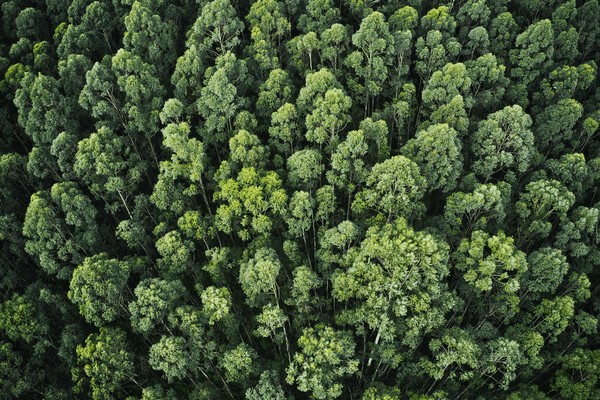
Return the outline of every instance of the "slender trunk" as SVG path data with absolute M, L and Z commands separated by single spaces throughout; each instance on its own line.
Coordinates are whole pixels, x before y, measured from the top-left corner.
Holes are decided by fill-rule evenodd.
M 375 346 L 377 346 L 381 337 L 382 332 L 383 328 L 383 324 L 384 323 L 380 324 L 377 335 L 374 342 Z M 372 355 L 371 355 L 367 363 L 367 366 L 370 367 L 373 359 L 372 360 Z
M 117 192 L 125 208 L 130 219 L 133 219 L 133 217 L 127 204 L 120 190 L 118 189 L 117 188 Z

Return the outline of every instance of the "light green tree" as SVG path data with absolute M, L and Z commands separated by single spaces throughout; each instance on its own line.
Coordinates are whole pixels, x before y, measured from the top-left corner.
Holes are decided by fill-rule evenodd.
M 349 332 L 335 330 L 331 327 L 323 325 L 318 325 L 313 328 L 305 328 L 298 340 L 299 352 L 295 353 L 292 362 L 287 369 L 286 382 L 291 385 L 295 383 L 301 392 L 309 392 L 314 399 L 334 399 L 340 397 L 343 392 L 343 385 L 339 380 L 358 371 L 358 361 L 354 360 L 355 345 Z

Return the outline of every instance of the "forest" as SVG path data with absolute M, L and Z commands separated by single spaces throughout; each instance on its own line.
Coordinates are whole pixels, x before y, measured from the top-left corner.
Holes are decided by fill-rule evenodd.
M 600 399 L 600 198 L 595 199 L 600 183 L 600 3 L 593 0 L 1 0 L 0 15 L 0 399 L 283 400 Z

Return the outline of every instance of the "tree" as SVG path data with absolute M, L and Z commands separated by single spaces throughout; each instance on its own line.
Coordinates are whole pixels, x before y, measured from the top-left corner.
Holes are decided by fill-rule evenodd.
M 468 76 L 466 66 L 461 63 L 454 64 L 449 63 L 444 66 L 442 70 L 434 72 L 423 90 L 422 95 L 423 105 L 427 108 L 430 113 L 437 109 L 441 106 L 450 102 L 456 96 L 461 95 L 466 103 L 467 107 L 470 106 L 471 100 L 468 96 L 471 84 L 471 80 Z
M 419 364 L 425 373 L 436 381 L 440 381 L 445 377 L 456 378 L 460 381 L 468 381 L 475 376 L 475 372 L 479 367 L 482 350 L 471 335 L 468 332 L 458 328 L 451 328 L 443 333 L 439 338 L 432 339 L 429 343 L 429 347 L 432 352 L 433 357 L 420 359 Z
M 597 388 L 597 383 L 599 379 L 598 364 L 600 360 L 600 353 L 598 350 L 576 349 L 572 352 L 562 357 L 561 358 L 561 368 L 556 372 L 552 387 L 559 392 L 562 397 L 568 399 L 577 399 L 592 398 L 600 394 Z
M 362 130 L 348 132 L 346 140 L 339 144 L 336 149 L 331 158 L 331 170 L 327 172 L 326 176 L 330 184 L 347 193 L 347 206 L 346 217 L 349 218 L 349 214 L 352 202 L 352 198 L 354 194 L 365 180 L 368 172 L 365 164 L 364 157 L 369 149 Z
M 189 357 L 186 351 L 186 340 L 182 337 L 162 336 L 159 342 L 155 343 L 150 347 L 149 358 L 149 364 L 154 370 L 161 371 L 169 383 L 186 377 L 189 366 Z
M 296 106 L 300 115 L 305 116 L 316 107 L 317 102 L 322 100 L 326 92 L 332 89 L 341 89 L 341 85 L 337 80 L 334 74 L 326 68 L 323 68 L 318 71 L 306 74 L 305 86 L 300 89 L 296 102 Z
M 271 114 L 271 123 L 268 129 L 269 133 L 269 144 L 279 152 L 287 156 L 288 156 L 293 152 L 301 138 L 299 116 L 296 108 L 297 107 L 290 103 L 285 103 L 276 111 Z
M 337 331 L 330 327 L 320 324 L 313 328 L 305 328 L 297 342 L 301 351 L 294 354 L 293 361 L 286 370 L 287 374 L 286 381 L 289 385 L 296 384 L 300 392 L 310 392 L 315 399 L 334 399 L 340 397 L 343 392 L 343 386 L 339 380 L 358 371 L 358 361 L 353 359 L 355 346 L 349 332 L 343 331 Z
M 30 385 L 20 373 L 23 367 L 23 357 L 14 349 L 13 344 L 9 341 L 2 341 L 0 344 L 0 353 L 1 357 L 0 368 L 0 390 L 8 396 L 18 396 L 29 389 Z
M 158 252 L 162 257 L 157 260 L 157 265 L 163 276 L 174 276 L 186 272 L 190 266 L 192 262 L 194 247 L 193 242 L 184 239 L 178 230 L 174 230 L 167 233 L 158 239 L 155 245 Z
M 574 315 L 575 302 L 573 298 L 569 296 L 559 296 L 552 299 L 545 298 L 537 305 L 533 309 L 532 313 L 528 315 L 526 320 L 532 328 L 536 330 L 543 335 L 545 341 L 556 342 L 558 336 L 565 331 Z
M 407 5 L 396 10 L 389 18 L 390 29 L 394 38 L 394 50 L 395 60 L 393 67 L 395 73 L 393 79 L 399 82 L 393 85 L 399 88 L 399 84 L 410 70 L 411 56 L 413 43 L 416 36 L 416 30 L 418 23 L 418 13 L 416 9 Z
M 381 384 L 376 384 L 367 388 L 364 392 L 360 400 L 399 400 L 401 397 L 401 390 L 396 387 L 388 387 Z
M 212 58 L 224 55 L 229 51 L 233 51 L 240 41 L 239 37 L 244 26 L 243 22 L 237 17 L 236 11 L 229 0 L 214 0 L 203 5 L 200 15 L 188 33 L 188 47 L 197 46 L 202 53 L 208 55 Z
M 165 61 L 175 59 L 175 33 L 174 26 L 155 13 L 156 11 L 147 6 L 149 3 L 134 1 L 128 14 L 124 17 L 125 29 L 126 29 L 123 37 L 123 46 L 125 50 L 131 51 L 132 54 L 139 56 L 147 63 L 156 67 L 158 76 L 162 82 L 166 82 L 170 74 L 170 69 Z
M 158 74 L 155 65 L 147 63 L 135 53 L 121 49 L 111 58 L 112 70 L 115 75 L 117 86 L 124 96 L 122 110 L 117 111 L 123 119 L 122 124 L 129 136 L 135 138 L 139 135 L 144 145 L 148 145 L 155 162 L 158 164 L 151 139 L 159 130 L 159 112 L 162 107 L 165 91 L 158 78 Z M 111 98 L 114 108 L 118 107 Z
M 574 127 L 583 114 L 583 106 L 575 100 L 571 99 L 562 99 L 556 104 L 551 105 L 545 109 L 537 116 L 536 143 L 540 151 L 546 153 L 561 154 L 569 147 L 569 143 L 572 139 L 574 135 Z
M 530 25 L 525 31 L 517 36 L 515 43 L 516 48 L 510 51 L 510 59 L 514 67 L 511 72 L 513 77 L 520 81 L 523 85 L 527 86 L 533 82 L 551 66 L 554 53 L 554 37 L 552 23 L 550 20 L 545 19 Z
M 155 385 L 150 387 L 145 387 L 142 391 L 142 400 L 157 400 L 161 399 L 168 400 L 177 400 L 177 395 L 174 390 L 170 389 L 165 391 L 161 385 Z
M 294 187 L 300 188 L 313 189 L 319 185 L 324 168 L 321 153 L 316 150 L 310 149 L 304 149 L 294 153 L 287 159 L 288 179 L 289 183 Z
M 490 50 L 501 62 L 505 63 L 509 61 L 509 51 L 512 49 L 512 45 L 519 31 L 518 25 L 510 12 L 502 12 L 491 21 L 489 30 L 490 44 Z
M 227 234 L 236 233 L 241 239 L 246 241 L 255 235 L 268 235 L 277 222 L 277 218 L 283 215 L 287 200 L 287 194 L 281 186 L 281 181 L 275 171 L 259 172 L 252 167 L 243 167 L 235 179 L 229 178 L 220 181 L 218 190 L 214 193 L 214 200 L 223 203 L 216 209 L 215 220 L 216 228 Z
M 454 192 L 447 198 L 444 210 L 444 218 L 446 225 L 447 233 L 447 237 L 452 238 L 458 238 L 467 236 L 473 230 L 481 230 L 490 232 L 490 230 L 503 224 L 506 213 L 505 209 L 507 198 L 510 194 L 510 186 L 505 182 L 500 182 L 497 184 L 477 184 L 475 188 L 470 193 L 458 192 Z
M 227 288 L 217 288 L 213 286 L 209 286 L 200 293 L 201 301 L 202 299 L 202 310 L 204 314 L 208 319 L 209 325 L 213 325 L 224 318 L 229 312 L 232 306 L 231 294 Z
M 394 39 L 390 32 L 384 15 L 379 12 L 373 12 L 364 18 L 359 29 L 352 37 L 352 44 L 357 49 L 347 57 L 345 63 L 354 70 L 355 77 L 350 77 L 349 84 L 358 97 L 364 99 L 364 107 L 365 117 L 374 109 L 375 99 L 383 90 L 382 86 L 388 75 L 388 67 L 392 62 Z
M 425 37 L 422 36 L 417 39 L 415 46 L 415 52 L 417 59 L 415 63 L 415 70 L 421 78 L 421 82 L 428 82 L 432 73 L 442 68 L 449 61 L 450 57 L 457 56 L 461 48 L 460 44 L 453 40 L 448 40 L 445 44 L 443 35 L 440 31 L 432 30 L 427 33 Z
M 372 337 L 371 332 L 375 335 L 371 352 L 367 366 L 371 366 L 373 358 L 395 369 L 398 365 L 399 360 L 395 355 L 400 349 L 392 347 L 385 351 L 386 345 L 401 344 L 409 349 L 416 349 L 424 335 L 445 323 L 444 313 L 450 308 L 452 301 L 450 294 L 445 291 L 444 277 L 449 273 L 447 264 L 449 248 L 447 244 L 423 232 L 416 231 L 409 227 L 405 219 L 401 217 L 390 223 L 370 227 L 359 247 L 348 252 L 343 263 L 347 265 L 347 269 L 335 271 L 332 278 L 334 298 L 346 306 L 336 317 L 337 322 L 354 326 L 358 334 L 370 342 Z M 378 348 L 381 342 L 383 349 Z
M 350 120 L 348 113 L 352 105 L 351 99 L 340 89 L 329 89 L 322 98 L 318 98 L 315 102 L 313 111 L 306 116 L 306 139 L 311 142 L 318 144 L 320 148 L 326 143 L 331 150 L 337 146 L 338 133 L 344 129 Z
M 429 126 L 427 130 L 417 132 L 416 137 L 408 141 L 401 151 L 403 155 L 412 160 L 418 165 L 430 191 L 441 189 L 442 192 L 450 192 L 456 187 L 457 181 L 462 172 L 462 165 L 461 144 L 457 137 L 457 132 L 446 124 L 437 124 Z
M 588 166 L 584 155 L 580 153 L 568 153 L 561 156 L 559 160 L 555 159 L 548 159 L 545 164 L 551 177 L 552 177 L 564 183 L 570 191 L 572 191 L 577 197 L 581 197 L 583 193 L 589 186 L 590 170 Z
M 390 157 L 389 133 L 388 126 L 385 120 L 381 119 L 375 120 L 371 118 L 367 118 L 359 123 L 359 130 L 363 131 L 364 135 L 369 147 L 368 155 L 367 159 L 371 162 L 378 161 L 383 161 Z
M 320 38 L 322 47 L 321 50 L 321 61 L 325 67 L 330 68 L 335 72 L 337 72 L 341 66 L 343 55 L 347 50 L 350 40 L 347 26 L 337 23 L 332 25 L 321 33 Z
M 127 313 L 126 303 L 127 299 L 127 285 L 131 272 L 139 267 L 139 261 L 128 262 L 109 258 L 108 254 L 102 253 L 87 258 L 74 270 L 68 294 L 69 299 L 79 308 L 80 313 L 88 323 L 101 327 Z
M 126 385 L 134 380 L 134 370 L 133 355 L 128 350 L 126 333 L 121 328 L 101 327 L 98 333 L 91 334 L 86 338 L 85 345 L 77 345 L 77 367 L 73 369 L 73 379 L 76 383 L 75 391 L 79 393 L 88 392 L 88 384 L 92 400 L 108 400 L 114 398 L 116 393 L 127 393 Z
M 233 53 L 227 52 L 226 54 L 217 58 L 215 67 L 207 69 L 205 75 L 204 86 L 201 90 L 201 95 L 197 102 L 198 112 L 205 121 L 200 132 L 204 143 L 213 145 L 222 143 L 228 140 L 233 130 L 233 124 L 235 116 L 245 105 L 246 100 L 243 96 L 243 84 L 246 78 L 247 68 L 244 60 L 238 60 Z
M 60 59 L 65 59 L 71 54 L 81 54 L 95 61 L 101 59 L 103 55 L 114 53 L 118 46 L 114 36 L 122 34 L 123 22 L 122 18 L 124 11 L 119 5 L 101 2 L 89 2 L 74 2 L 69 9 L 69 25 L 64 24 L 64 30 L 61 35 L 54 35 L 59 41 L 57 48 L 57 53 Z M 58 33 L 58 27 L 55 32 Z
M 320 35 L 334 24 L 340 22 L 340 10 L 337 8 L 332 0 L 309 0 L 306 6 L 306 12 L 299 17 L 298 24 L 303 33 L 314 32 Z
M 322 282 L 318 274 L 307 266 L 301 266 L 294 269 L 293 274 L 293 282 L 289 297 L 285 302 L 289 305 L 295 307 L 294 319 L 300 320 L 310 317 L 315 310 L 318 302 L 318 298 L 315 294 L 316 289 L 322 285 Z
M 534 294 L 539 293 L 554 293 L 558 287 L 562 282 L 564 277 L 570 268 L 566 258 L 559 249 L 548 247 L 543 247 L 528 255 L 528 263 L 529 267 L 524 279 L 523 287 L 526 292 Z
M 258 322 L 258 326 L 255 331 L 255 335 L 266 338 L 269 337 L 275 343 L 280 344 L 283 340 L 284 337 L 286 341 L 286 346 L 288 353 L 288 358 L 292 358 L 289 355 L 289 344 L 285 325 L 288 321 L 288 318 L 282 309 L 269 303 L 263 307 L 261 314 L 257 315 L 256 320 Z
M 220 367 L 225 371 L 225 380 L 228 382 L 237 382 L 242 383 L 255 373 L 254 361 L 257 357 L 256 353 L 250 346 L 245 343 L 242 343 L 234 348 L 225 352 L 222 359 L 220 361 Z
M 430 9 L 421 19 L 421 27 L 425 32 L 435 30 L 442 32 L 445 37 L 453 36 L 457 25 L 454 17 L 448 12 L 450 11 L 447 6 L 441 6 L 439 7 Z
M 488 383 L 493 387 L 497 387 L 506 390 L 514 379 L 517 377 L 516 372 L 520 365 L 524 364 L 526 361 L 519 346 L 519 342 L 501 337 L 489 343 L 486 350 L 488 355 L 484 360 L 484 365 L 480 374 L 483 379 L 483 384 L 487 384 L 490 380 L 494 383 Z
M 273 295 L 276 302 L 278 302 L 280 296 L 279 287 L 277 283 L 277 277 L 282 267 L 276 252 L 271 248 L 262 248 L 257 250 L 253 257 L 240 265 L 240 270 L 239 281 L 245 294 L 246 294 L 248 303 L 252 305 L 259 303 L 260 295 L 264 294 L 269 296 Z
M 317 65 L 318 55 L 322 46 L 322 44 L 315 32 L 308 32 L 306 35 L 300 35 L 295 37 L 287 43 L 287 48 L 291 62 L 299 74 L 304 74 L 304 71 L 311 70 Z
M 28 343 L 41 340 L 48 333 L 49 327 L 47 322 L 43 316 L 39 316 L 39 312 L 37 309 L 37 304 L 32 301 L 36 299 L 33 299 L 28 296 L 15 293 L 10 297 L 6 299 L 0 306 L 0 329 L 5 332 L 6 336 L 11 340 L 15 342 L 22 340 Z
M 460 27 L 459 38 L 464 39 L 466 33 L 474 26 L 487 26 L 491 12 L 485 1 L 479 0 L 469 0 L 462 5 L 458 11 L 456 16 L 457 24 Z
M 258 97 L 256 104 L 257 115 L 261 115 L 266 119 L 271 118 L 272 113 L 276 112 L 281 107 L 285 104 L 291 101 L 295 90 L 294 85 L 289 75 L 285 70 L 279 69 L 274 69 L 269 74 L 269 76 L 265 82 L 260 85 Z
M 288 19 L 285 15 L 284 3 L 273 0 L 259 0 L 251 5 L 250 9 L 246 18 L 250 25 L 251 38 L 253 43 L 249 49 L 260 70 L 264 71 L 268 71 L 278 67 L 280 62 L 280 47 L 284 38 L 288 36 L 291 30 L 291 25 Z
M 421 175 L 418 166 L 411 160 L 403 156 L 395 156 L 385 161 L 374 165 L 365 182 L 366 188 L 358 193 L 352 205 L 353 211 L 359 214 L 368 210 L 372 210 L 382 214 L 390 222 L 399 216 L 409 217 L 419 213 L 422 206 L 420 202 L 426 188 L 426 181 Z
M 49 193 L 45 191 L 37 192 L 32 195 L 24 217 L 23 228 L 23 235 L 28 239 L 25 243 L 25 251 L 32 256 L 47 273 L 55 275 L 60 279 L 70 280 L 73 269 L 77 264 L 81 263 L 86 256 L 97 249 L 100 239 L 96 221 L 97 211 L 92 204 L 91 200 L 72 182 L 62 182 L 53 185 Z
M 135 298 L 127 307 L 131 315 L 131 324 L 132 328 L 135 332 L 147 335 L 156 330 L 159 325 L 164 323 L 168 314 L 175 309 L 179 300 L 184 296 L 186 292 L 185 288 L 181 282 L 177 280 L 166 280 L 154 278 L 150 278 L 141 281 L 134 290 Z
M 79 103 L 83 108 L 91 112 L 92 116 L 100 121 L 98 126 L 105 126 L 115 131 L 122 129 L 129 139 L 135 151 L 141 159 L 149 159 L 158 168 L 158 160 L 152 139 L 159 130 L 159 115 L 165 92 L 157 76 L 157 71 L 154 66 L 145 62 L 140 56 L 120 48 L 115 55 L 111 57 L 105 56 L 101 63 L 96 63 L 86 75 L 86 84 L 80 94 Z
M 473 110 L 479 113 L 488 112 L 489 110 L 496 109 L 504 95 L 507 87 L 510 81 L 505 76 L 506 67 L 503 65 L 499 65 L 497 58 L 492 53 L 488 53 L 478 58 L 467 63 L 467 73 L 471 81 L 471 91 L 472 105 L 469 109 L 469 116 Z
M 568 211 L 573 205 L 576 197 L 559 182 L 555 180 L 547 180 L 543 179 L 531 182 L 526 186 L 515 205 L 516 212 L 519 217 L 518 232 L 518 243 L 525 243 L 531 240 L 539 240 L 548 237 L 554 225 L 559 221 L 565 218 Z
M 46 24 L 44 23 L 43 14 L 41 10 L 32 7 L 28 7 L 21 10 L 15 20 L 16 29 L 16 33 L 19 38 L 41 39 L 44 35 L 43 32 L 46 28 Z
M 302 237 L 305 248 L 308 252 L 309 244 L 309 233 L 312 227 L 313 234 L 316 235 L 314 222 L 315 223 L 314 213 L 315 203 L 314 197 L 310 193 L 303 191 L 295 191 L 291 197 L 289 207 L 290 211 L 286 221 L 288 225 L 288 233 L 293 237 Z M 313 251 L 315 251 L 316 243 L 316 238 L 313 236 Z M 309 259 L 309 265 L 311 262 L 309 257 Z
M 473 169 L 476 174 L 483 177 L 487 181 L 494 177 L 511 181 L 515 180 L 518 176 L 526 171 L 535 158 L 536 152 L 533 135 L 530 129 L 532 123 L 531 119 L 519 105 L 505 107 L 499 111 L 489 115 L 486 120 L 480 122 L 474 136 L 472 150 L 475 157 Z
M 260 400 L 268 398 L 274 400 L 285 400 L 286 398 L 278 377 L 276 371 L 268 370 L 261 373 L 257 386 L 247 389 L 245 396 L 245 400 Z
M 573 99 L 578 90 L 586 90 L 590 84 L 597 68 L 595 64 L 585 63 L 577 67 L 571 66 L 563 66 L 552 70 L 548 76 L 542 80 L 539 92 L 534 95 L 536 102 L 536 109 L 541 111 L 541 107 L 553 105 L 564 99 Z
M 171 83 L 174 88 L 174 95 L 184 106 L 186 110 L 186 114 L 197 114 L 197 109 L 196 102 L 200 96 L 203 85 L 203 78 L 206 68 L 204 57 L 201 50 L 195 43 L 191 43 L 187 40 L 187 48 L 182 56 L 177 59 L 174 71 L 171 77 Z
M 189 138 L 191 129 L 189 124 L 185 122 L 173 123 L 168 124 L 163 130 L 163 146 L 171 151 L 171 158 L 160 162 L 160 173 L 150 199 L 160 210 L 166 213 L 170 211 L 177 215 L 183 214 L 186 210 L 194 205 L 196 196 L 200 194 L 208 214 L 212 213 L 208 198 L 206 171 L 207 157 L 203 143 L 195 138 Z M 175 103 L 181 105 L 177 100 L 165 102 L 162 117 L 167 118 L 166 112 L 168 105 Z
M 258 136 L 250 133 L 244 129 L 240 129 L 229 141 L 229 145 L 230 151 L 228 160 L 231 167 L 237 167 L 236 169 L 253 166 L 259 168 L 263 168 L 266 163 L 265 161 L 268 157 L 268 149 L 260 143 L 261 141 Z
M 55 157 L 51 153 L 51 147 L 53 142 L 61 132 L 65 130 L 76 131 L 78 125 L 68 118 L 70 105 L 61 93 L 58 81 L 52 77 L 39 74 L 36 78 L 27 72 L 23 78 L 21 86 L 16 92 L 14 102 L 19 112 L 19 124 L 32 141 L 34 146 L 31 150 L 28 162 L 28 170 L 34 175 L 40 178 L 50 178 L 57 180 L 61 178 Z
M 478 327 L 489 318 L 494 317 L 501 321 L 511 318 L 518 312 L 520 299 L 518 294 L 522 277 L 528 268 L 525 253 L 515 248 L 514 239 L 501 231 L 493 235 L 480 231 L 473 231 L 470 237 L 463 239 L 453 257 L 456 269 L 462 273 L 462 277 L 467 286 L 463 294 L 467 299 L 480 298 L 475 306 L 479 317 Z
M 74 171 L 77 175 L 90 189 L 95 196 L 104 201 L 108 210 L 114 214 L 123 207 L 129 216 L 132 217 L 131 204 L 131 199 L 136 191 L 146 169 L 146 165 L 139 157 L 137 153 L 132 151 L 124 137 L 117 135 L 110 128 L 102 127 L 78 143 L 78 148 L 75 158 Z
M 389 105 L 387 110 L 383 110 L 388 112 L 393 123 L 390 123 L 390 129 L 398 131 L 398 147 L 409 138 L 411 127 L 418 110 L 416 88 L 414 84 L 404 84 L 397 97 Z M 390 137 L 390 147 L 395 147 L 393 144 L 394 140 Z
M 466 56 L 472 61 L 476 55 L 483 55 L 488 54 L 488 48 L 490 44 L 489 35 L 487 29 L 483 27 L 479 26 L 469 31 L 468 36 L 468 41 L 463 49 L 462 54 Z
M 579 42 L 583 57 L 581 58 L 589 59 L 592 55 L 597 54 L 597 46 L 600 39 L 600 29 L 594 22 L 600 14 L 600 5 L 598 1 L 591 0 L 577 8 L 577 18 L 576 27 L 580 33 Z

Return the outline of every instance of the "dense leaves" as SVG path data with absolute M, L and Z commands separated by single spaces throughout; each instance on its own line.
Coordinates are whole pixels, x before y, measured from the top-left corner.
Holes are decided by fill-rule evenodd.
M 600 105 L 600 6 L 597 0 L 540 1 L 536 0 L 385 1 L 369 0 L 175 0 L 5 0 L 0 10 L 0 399 L 277 399 L 600 399 L 598 320 L 600 316 L 600 202 Z

